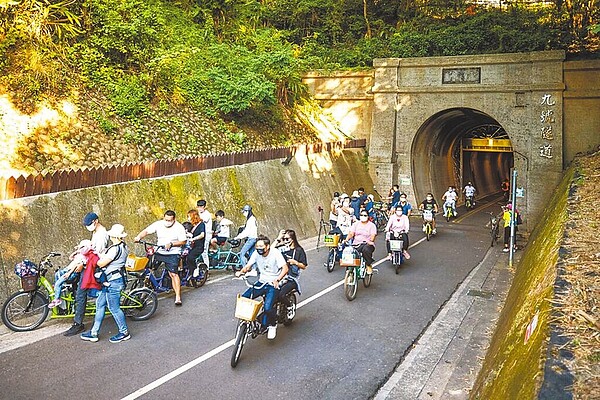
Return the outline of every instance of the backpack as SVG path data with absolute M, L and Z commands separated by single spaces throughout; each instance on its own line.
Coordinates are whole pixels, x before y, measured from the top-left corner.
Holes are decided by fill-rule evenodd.
M 94 273 L 94 277 L 97 283 L 101 285 L 108 282 L 108 278 L 105 272 L 106 267 L 102 268 L 102 267 L 97 266 Z M 117 246 L 117 254 L 113 259 L 107 266 L 116 260 L 120 258 L 123 252 L 124 251 L 128 253 L 127 245 L 123 242 L 121 242 L 115 246 Z M 118 270 L 121 276 L 125 287 L 127 286 L 127 272 L 124 265 Z M 122 248 L 121 243 L 123 246 Z

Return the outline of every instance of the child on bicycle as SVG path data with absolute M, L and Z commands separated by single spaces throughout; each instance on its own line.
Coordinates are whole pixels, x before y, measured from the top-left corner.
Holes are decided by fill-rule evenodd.
M 223 210 L 219 210 L 215 213 L 216 221 L 218 224 L 216 229 L 214 233 L 216 235 L 210 239 L 210 249 L 214 251 L 218 248 L 216 247 L 225 243 L 230 236 L 230 226 L 233 225 L 233 222 L 225 217 L 225 214 Z
M 48 308 L 53 308 L 59 305 L 62 301 L 60 297 L 63 285 L 66 281 L 75 276 L 75 269 L 79 266 L 87 264 L 88 258 L 94 251 L 92 242 L 89 240 L 83 240 L 75 247 L 75 251 L 68 258 L 72 260 L 68 266 L 60 270 L 55 273 L 54 298 L 48 305 Z

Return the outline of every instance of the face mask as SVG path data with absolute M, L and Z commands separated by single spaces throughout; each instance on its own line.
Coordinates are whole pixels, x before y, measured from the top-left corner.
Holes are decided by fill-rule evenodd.
M 94 231 L 96 226 L 95 225 L 93 222 L 92 224 L 91 224 L 87 226 L 86 227 L 87 230 L 91 232 L 93 232 Z
M 406 198 L 402 198 L 399 200 L 403 203 L 406 203 Z
M 264 248 L 257 248 L 255 249 L 258 254 L 260 255 L 264 255 L 266 249 Z
M 248 212 L 247 211 L 243 211 L 242 213 L 246 218 L 248 216 Z
M 344 199 L 343 205 L 344 207 L 348 207 L 350 203 L 349 201 L 345 200 Z
M 426 201 L 431 201 L 432 199 L 433 198 L 428 196 L 426 199 L 428 200 Z
M 368 216 L 360 216 L 360 221 L 362 222 L 366 222 L 368 220 Z
M 402 211 L 397 211 L 396 214 L 398 217 L 402 216 L 403 212 L 402 214 Z

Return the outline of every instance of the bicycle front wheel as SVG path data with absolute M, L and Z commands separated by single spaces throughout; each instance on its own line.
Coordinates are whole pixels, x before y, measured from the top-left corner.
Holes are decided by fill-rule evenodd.
M 41 325 L 47 317 L 49 312 L 48 305 L 48 298 L 37 291 L 32 292 L 17 292 L 10 296 L 3 305 L 1 316 L 3 323 L 10 329 L 17 332 L 29 331 L 34 329 Z
M 325 265 L 327 269 L 327 271 L 331 273 L 334 269 L 336 260 L 336 250 L 335 248 L 331 248 L 328 254 L 328 258 Z
M 156 311 L 158 304 L 158 299 L 155 292 L 147 288 L 141 288 L 139 289 L 135 289 L 128 293 L 123 293 L 123 304 L 122 308 L 125 315 L 136 321 L 141 321 L 149 319 Z
M 350 301 L 354 300 L 356 298 L 357 288 L 357 277 L 355 272 L 355 268 L 346 268 L 345 278 L 344 283 L 344 293 L 347 299 Z
M 367 274 L 365 271 L 365 275 L 363 279 L 363 284 L 365 288 L 368 288 L 370 286 L 372 278 L 372 274 Z
M 237 330 L 235 343 L 233 352 L 231 358 L 230 363 L 232 368 L 235 368 L 237 366 L 242 350 L 247 338 L 248 330 L 248 323 L 244 322 L 240 322 Z
M 195 288 L 197 288 L 203 286 L 206 282 L 208 278 L 208 267 L 202 262 L 198 262 L 197 265 L 198 270 L 199 268 L 199 272 L 197 277 L 192 277 L 192 281 Z

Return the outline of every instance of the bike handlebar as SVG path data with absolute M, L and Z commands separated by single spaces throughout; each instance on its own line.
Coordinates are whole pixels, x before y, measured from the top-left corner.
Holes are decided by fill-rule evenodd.
M 163 245 L 159 245 L 155 243 L 148 242 L 143 240 L 140 240 L 135 243 L 139 243 L 142 244 L 146 246 L 150 246 L 158 248 L 165 248 L 165 246 Z

